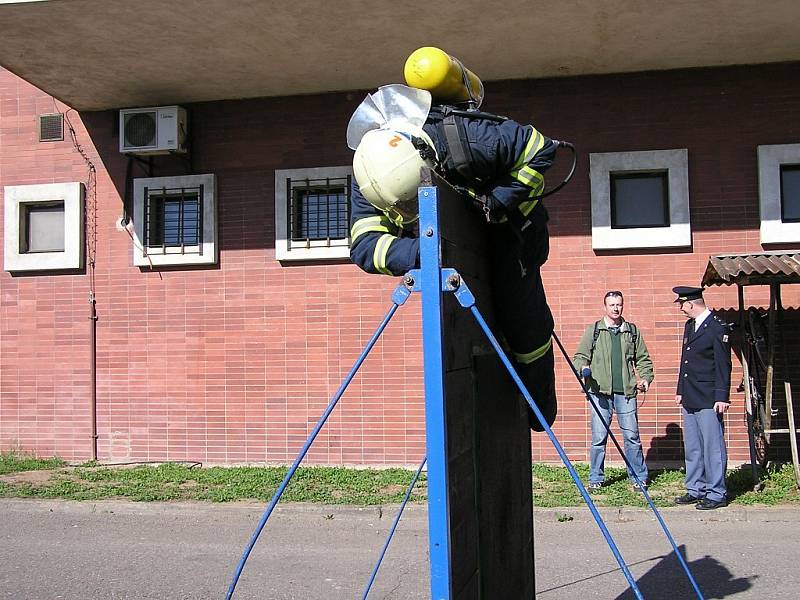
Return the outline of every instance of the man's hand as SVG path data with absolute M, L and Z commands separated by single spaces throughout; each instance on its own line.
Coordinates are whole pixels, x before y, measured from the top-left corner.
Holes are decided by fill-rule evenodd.
M 714 407 L 715 412 L 720 415 L 722 415 L 727 411 L 729 407 L 729 403 L 723 402 L 715 402 Z
M 647 392 L 649 385 L 647 381 L 643 379 L 639 379 L 637 382 L 636 386 L 638 390 L 643 392 Z
M 676 395 L 675 397 L 675 401 L 677 405 L 681 405 L 682 403 L 682 395 Z

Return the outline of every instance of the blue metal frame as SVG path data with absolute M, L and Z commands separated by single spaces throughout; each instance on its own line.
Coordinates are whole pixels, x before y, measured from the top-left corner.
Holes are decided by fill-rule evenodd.
M 392 295 L 392 306 L 363 350 L 306 441 L 266 509 L 239 562 L 225 597 L 231 599 L 247 559 L 266 523 L 308 450 L 361 365 L 397 310 L 413 292 L 422 292 L 422 310 L 428 487 L 429 551 L 431 575 L 431 600 L 450 600 L 452 595 L 447 455 L 447 440 L 445 406 L 442 310 L 444 292 L 453 293 L 461 306 L 470 310 L 546 432 L 563 461 L 619 564 L 636 598 L 642 600 L 641 592 L 587 492 L 566 454 L 477 308 L 474 296 L 455 270 L 441 266 L 437 189 L 433 186 L 419 187 L 421 268 L 408 273 Z M 364 593 L 364 599 L 368 594 L 414 485 L 425 463 L 424 459 L 412 481 Z M 702 595 L 663 520 L 645 491 L 645 496 L 671 543 L 698 596 L 702 600 Z M 557 338 L 558 346 L 565 352 Z
M 420 214 L 419 222 L 422 306 L 423 353 L 426 426 L 426 445 L 428 461 L 428 508 L 431 599 L 436 600 L 449 600 L 451 596 L 449 505 L 446 449 L 447 443 L 444 400 L 444 369 L 442 335 L 442 299 L 437 188 L 432 186 L 419 187 L 418 195 Z

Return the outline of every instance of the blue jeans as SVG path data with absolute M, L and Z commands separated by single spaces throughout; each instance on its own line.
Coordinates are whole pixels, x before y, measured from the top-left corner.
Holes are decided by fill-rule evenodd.
M 648 478 L 648 472 L 644 460 L 638 425 L 636 397 L 628 398 L 621 394 L 606 395 L 602 394 L 592 394 L 593 399 L 602 415 L 602 421 L 595 410 L 590 405 L 591 417 L 592 443 L 590 454 L 590 483 L 604 483 L 604 463 L 608 433 L 606 425 L 610 425 L 613 414 L 617 414 L 618 423 L 624 438 L 624 453 L 635 474 L 641 482 L 646 483 Z M 629 468 L 629 477 L 635 482 Z

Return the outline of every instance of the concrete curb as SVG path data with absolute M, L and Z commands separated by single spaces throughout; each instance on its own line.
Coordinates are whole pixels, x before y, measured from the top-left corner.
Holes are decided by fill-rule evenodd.
M 181 513 L 206 513 L 220 511 L 252 512 L 257 515 L 262 514 L 268 503 L 241 502 L 223 503 L 191 502 L 133 502 L 122 500 L 80 501 L 29 499 L 0 499 L 0 507 L 6 510 L 24 511 L 33 508 L 57 512 L 108 512 L 124 514 Z M 800 506 L 783 505 L 775 507 L 755 506 L 732 506 L 711 511 L 698 511 L 692 506 L 658 508 L 665 520 L 705 522 L 797 522 L 800 518 Z M 306 503 L 287 503 L 276 506 L 275 513 L 290 515 L 317 515 L 328 519 L 331 515 L 345 517 L 349 515 L 377 519 L 393 519 L 399 508 L 398 504 L 377 505 L 373 506 L 329 505 Z M 534 508 L 534 518 L 539 521 L 562 522 L 584 522 L 594 520 L 587 506 L 567 507 Z M 633 507 L 597 507 L 604 521 L 620 523 L 649 520 L 655 521 L 655 516 L 649 508 Z M 423 503 L 407 504 L 402 519 L 427 519 L 427 506 Z
M 800 507 L 781 506 L 777 507 L 753 507 L 731 506 L 711 511 L 701 511 L 692 506 L 683 507 L 663 507 L 658 509 L 665 521 L 674 520 L 702 522 L 796 522 L 800 516 Z M 628 507 L 601 507 L 597 509 L 605 521 L 622 523 L 635 521 L 656 520 L 654 513 L 648 508 Z M 583 522 L 594 519 L 587 507 L 566 507 L 564 508 L 540 508 L 534 509 L 535 518 L 565 522 L 571 520 Z

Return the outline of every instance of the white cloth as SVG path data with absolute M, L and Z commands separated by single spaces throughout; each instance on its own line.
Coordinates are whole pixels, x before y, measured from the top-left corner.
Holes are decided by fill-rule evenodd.
M 711 311 L 707 308 L 699 316 L 695 317 L 695 332 L 698 331 L 701 325 L 705 320 L 707 318 L 711 315 Z

